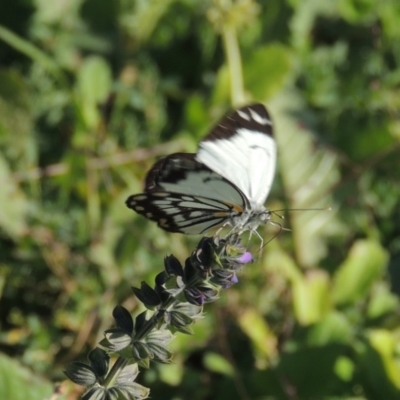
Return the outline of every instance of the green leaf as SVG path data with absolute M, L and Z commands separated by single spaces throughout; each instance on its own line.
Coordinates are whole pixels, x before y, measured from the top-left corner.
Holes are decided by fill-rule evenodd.
M 400 4 L 397 2 L 386 2 L 379 5 L 379 12 L 383 29 L 387 37 L 392 40 L 397 40 L 400 36 L 400 27 L 398 23 L 398 16 L 400 13 Z
M 219 373 L 226 376 L 234 377 L 235 373 L 233 368 L 230 362 L 220 355 L 216 353 L 211 352 L 207 352 L 204 357 L 203 361 L 205 367 L 209 370 L 213 372 Z
M 291 69 L 291 62 L 289 49 L 281 44 L 270 44 L 251 52 L 249 56 L 245 58 L 243 69 L 245 89 L 252 94 L 253 99 L 260 101 L 264 101 L 272 96 L 281 89 L 284 84 Z
M 395 355 L 396 344 L 397 340 L 391 332 L 381 329 L 369 331 L 367 340 L 364 345 L 358 347 L 358 356 L 357 361 L 359 378 L 368 399 L 400 399 L 400 370 Z
M 395 316 L 398 310 L 400 309 L 399 304 L 399 300 L 398 296 L 391 292 L 386 282 L 382 282 L 374 286 L 368 306 L 367 314 L 368 318 L 375 319 L 387 316 L 390 318 L 390 316 Z
M 372 285 L 377 279 L 381 277 L 388 259 L 387 253 L 378 242 L 371 240 L 358 240 L 352 247 L 347 258 L 334 275 L 332 292 L 335 303 L 339 305 L 343 305 L 354 302 L 365 296 Z
M 307 272 L 303 279 L 296 281 L 293 286 L 293 299 L 294 311 L 297 319 L 302 325 L 306 325 L 320 321 L 330 309 L 329 282 L 329 278 L 327 273 L 321 270 L 312 270 Z
M 42 400 L 46 398 L 50 398 L 53 392 L 53 384 L 45 381 L 14 360 L 0 353 L 0 394 L 2 399 L 23 400 L 27 399 L 34 400 Z
M 13 48 L 30 58 L 31 58 L 34 63 L 40 65 L 51 73 L 52 73 L 54 77 L 60 79 L 62 82 L 65 78 L 60 68 L 51 56 L 50 58 L 46 53 L 35 46 L 28 40 L 17 35 L 13 32 L 3 26 L 0 26 L 0 39 L 8 44 Z
M 203 127 L 207 127 L 210 123 L 209 113 L 207 112 L 207 108 L 206 103 L 204 98 L 198 95 L 194 94 L 188 100 L 185 104 L 185 125 L 186 129 L 190 132 L 199 132 Z
M 212 103 L 217 105 L 227 103 L 230 97 L 230 78 L 228 66 L 225 63 L 219 70 L 216 77 L 216 81 L 213 88 L 214 88 L 213 94 Z
M 33 125 L 32 105 L 30 101 L 30 96 L 29 87 L 22 74 L 14 70 L 4 70 L 0 69 L 0 145 L 6 159 L 12 162 L 17 170 L 19 175 L 24 175 L 30 167 L 36 166 L 38 147 L 37 139 L 32 133 L 34 128 Z
M 168 11 L 171 6 L 174 2 L 174 0 L 156 0 L 151 2 L 145 1 L 141 1 L 134 3 L 134 6 L 128 8 L 121 18 L 121 23 L 135 39 L 136 40 L 143 43 L 154 38 L 154 32 L 160 23 L 160 19 L 162 19 Z M 163 34 L 163 43 L 166 39 Z M 170 35 L 165 31 L 162 32 L 165 34 Z
M 292 40 L 292 45 L 298 52 L 298 54 L 305 50 L 311 52 L 308 45 L 313 39 L 313 30 L 315 27 L 315 20 L 319 17 L 328 17 L 337 14 L 337 2 L 333 1 L 328 1 L 310 0 L 306 1 L 296 0 L 290 0 L 290 2 L 293 6 L 295 12 L 293 14 L 290 21 L 290 27 L 292 34 L 291 36 Z
M 319 322 L 310 328 L 307 337 L 307 343 L 311 346 L 324 346 L 333 343 L 337 343 L 350 344 L 353 337 L 351 324 L 343 314 L 334 311 L 327 315 Z
M 375 330 L 371 330 L 368 335 L 370 345 L 378 352 L 381 358 L 387 377 L 396 388 L 400 391 L 400 367 L 395 353 L 398 345 L 397 333 L 393 333 L 387 330 L 381 329 L 377 329 Z
M 302 102 L 295 91 L 287 91 L 275 98 L 270 104 L 270 108 L 274 123 L 279 155 L 278 162 L 283 185 L 288 202 L 288 209 L 305 209 L 335 207 L 330 193 L 331 189 L 340 179 L 337 158 L 333 152 L 316 144 L 312 133 L 297 115 L 301 115 L 302 109 Z M 295 248 L 295 258 L 301 267 L 313 267 L 328 253 L 324 237 L 340 233 L 343 229 L 336 219 L 334 211 L 323 210 L 309 211 L 294 211 L 289 215 L 291 223 L 290 225 Z
M 8 234 L 11 238 L 16 238 L 24 234 L 26 230 L 26 223 L 25 221 L 28 209 L 28 203 L 24 194 L 14 180 L 10 170 L 4 158 L 0 154 L 0 180 L 1 184 L 0 189 L 0 228 Z
M 334 370 L 337 376 L 338 376 L 343 380 L 347 382 L 347 381 L 351 381 L 353 377 L 355 366 L 354 362 L 349 358 L 344 356 L 340 356 L 336 361 L 334 366 Z
M 111 91 L 112 83 L 112 74 L 108 63 L 103 59 L 97 56 L 92 56 L 86 58 L 79 71 L 77 77 L 77 103 L 79 106 L 86 125 L 90 128 L 95 128 L 99 122 L 100 118 L 98 107 L 106 98 Z
M 339 6 L 339 10 L 344 19 L 349 21 L 350 23 L 354 23 L 361 22 L 366 20 L 372 22 L 376 17 L 375 0 L 341 0 L 338 2 Z
M 257 357 L 260 364 L 266 364 L 276 355 L 277 343 L 277 339 L 273 331 L 272 331 L 263 315 L 255 308 L 247 308 L 246 310 L 242 310 L 240 314 L 239 323 L 241 328 L 248 336 L 251 340 Z
M 157 369 L 159 372 L 160 380 L 172 386 L 177 386 L 181 384 L 184 376 L 184 366 L 180 357 L 174 357 L 174 362 L 170 364 L 158 364 Z
M 327 387 L 336 387 L 340 380 L 334 372 L 334 366 L 338 357 L 342 356 L 345 349 L 343 345 L 331 344 L 323 347 L 305 347 L 293 352 L 283 352 L 279 363 L 277 367 L 277 372 L 286 378 L 296 389 L 296 395 L 298 399 L 325 399 L 327 393 L 331 394 L 333 392 L 327 391 Z

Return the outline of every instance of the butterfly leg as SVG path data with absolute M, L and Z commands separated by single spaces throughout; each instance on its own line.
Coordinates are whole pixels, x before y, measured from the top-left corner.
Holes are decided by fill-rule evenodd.
M 225 239 L 229 238 L 232 234 L 237 233 L 239 235 L 244 232 L 238 231 L 237 232 L 237 228 L 233 227 L 225 236 L 224 239 Z M 230 224 L 229 221 L 227 221 L 219 228 L 214 236 L 218 235 L 221 230 L 225 227 Z
M 282 227 L 282 225 L 276 222 L 271 221 L 268 223 L 279 228 L 279 231 L 261 247 L 259 251 L 261 252 L 262 248 L 264 247 L 274 239 L 278 236 L 279 236 L 282 231 L 282 230 L 286 230 L 286 229 Z M 263 240 L 261 238 L 262 242 L 263 244 Z M 258 235 L 258 232 L 257 233 Z
M 218 229 L 214 235 L 214 237 L 218 237 L 219 235 L 219 234 L 225 226 L 227 224 L 222 225 L 219 229 Z
M 260 247 L 260 251 L 263 247 L 264 243 L 264 241 L 262 237 L 258 232 L 257 230 L 251 230 L 250 232 L 250 236 L 251 238 L 251 234 L 254 233 L 259 238 L 261 242 Z
M 216 232 L 213 236 L 214 240 L 218 240 L 218 243 L 220 238 L 219 235 L 220 233 L 223 229 L 228 223 L 229 222 L 225 222 Z M 233 230 L 232 230 L 223 238 L 226 239 L 230 235 Z M 224 250 L 222 249 L 219 255 L 220 257 Z

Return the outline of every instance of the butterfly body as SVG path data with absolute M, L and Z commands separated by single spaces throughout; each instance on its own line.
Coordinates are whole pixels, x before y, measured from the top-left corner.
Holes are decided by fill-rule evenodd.
M 271 187 L 275 169 L 276 157 L 276 146 L 272 134 L 272 123 L 264 106 L 260 104 L 244 107 L 222 120 L 200 144 L 197 154 L 185 153 L 175 153 L 156 162 L 147 175 L 145 183 L 145 193 L 128 197 L 126 205 L 149 219 L 157 222 L 160 227 L 168 231 L 189 234 L 201 234 L 215 227 L 232 226 L 232 231 L 239 234 L 248 230 L 255 233 L 258 226 L 269 222 L 271 215 L 264 203 Z

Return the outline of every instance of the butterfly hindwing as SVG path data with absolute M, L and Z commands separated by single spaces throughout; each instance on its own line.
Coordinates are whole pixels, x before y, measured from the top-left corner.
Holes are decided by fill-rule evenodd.
M 157 222 L 160 227 L 171 232 L 178 232 L 188 234 L 201 234 L 213 227 L 223 225 L 224 221 L 229 217 L 233 207 L 231 205 L 212 199 L 196 196 L 197 197 L 176 193 L 172 193 L 154 191 L 131 196 L 126 201 L 127 206 L 149 219 Z
M 147 175 L 145 183 L 145 192 L 150 192 L 156 190 L 171 193 L 176 193 L 185 194 L 212 199 L 237 205 L 241 209 L 248 207 L 247 199 L 236 186 L 236 185 L 226 179 L 195 159 L 196 154 L 176 153 L 159 160 L 151 169 Z
M 246 199 L 240 191 L 227 180 L 204 165 L 195 160 L 195 154 L 175 153 L 156 162 L 146 176 L 144 193 L 131 196 L 126 201 L 127 206 L 149 219 L 157 222 L 160 227 L 168 231 L 189 234 L 200 234 L 213 227 L 221 225 L 234 214 L 240 214 L 247 206 Z

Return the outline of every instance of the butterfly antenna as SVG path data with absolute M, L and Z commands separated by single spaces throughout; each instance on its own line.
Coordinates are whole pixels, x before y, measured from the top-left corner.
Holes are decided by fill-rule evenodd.
M 276 211 L 285 211 L 283 210 L 273 210 L 275 211 L 270 211 L 270 213 L 281 219 L 285 219 L 285 216 L 277 213 Z M 281 225 L 275 222 L 275 224 L 280 226 L 282 231 L 292 231 L 291 229 L 285 228 Z M 274 225 L 274 221 L 269 221 L 270 224 Z
M 270 213 L 283 220 L 284 219 L 286 218 L 284 216 L 277 213 L 277 211 L 282 211 L 284 210 L 276 210 L 276 211 L 274 210 L 275 211 L 270 211 Z
M 286 209 L 274 210 L 270 210 L 270 213 L 274 215 L 283 220 L 286 218 L 282 215 L 278 214 L 278 212 L 287 211 L 332 211 L 332 207 L 328 206 L 330 207 L 320 208 L 314 208 L 300 209 L 302 208 L 296 209 Z M 277 226 L 279 225 L 280 229 L 280 231 L 284 230 L 285 231 L 291 231 L 291 229 L 281 227 L 283 226 L 273 221 L 269 221 L 270 224 Z
M 271 220 L 270 219 L 269 224 L 270 224 L 274 226 L 278 226 L 279 228 L 280 229 L 278 234 L 282 231 L 291 231 L 291 229 L 287 228 L 285 228 L 280 224 Z M 283 220 L 285 219 L 285 216 L 279 214 L 274 210 L 269 212 L 274 215 Z M 283 210 L 276 210 L 279 211 L 285 211 Z M 272 237 L 275 238 L 275 237 L 276 236 Z
M 279 217 L 280 218 L 284 219 L 284 216 L 280 216 L 277 212 L 288 211 L 332 211 L 332 207 L 328 206 L 330 207 L 318 208 L 308 208 L 304 209 L 300 208 L 296 209 L 284 209 L 269 211 L 273 214 Z

